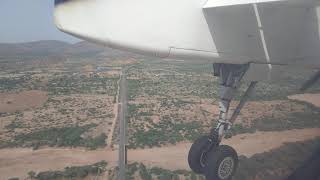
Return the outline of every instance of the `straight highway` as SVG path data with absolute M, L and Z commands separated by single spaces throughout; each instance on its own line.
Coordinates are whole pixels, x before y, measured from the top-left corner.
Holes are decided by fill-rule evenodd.
M 127 139 L 126 134 L 127 124 L 126 120 L 127 108 L 127 89 L 126 72 L 127 68 L 124 68 L 120 76 L 120 82 L 119 80 L 120 85 L 119 104 L 119 126 L 120 130 L 119 139 L 119 174 L 118 179 L 121 180 L 125 180 L 126 174 L 126 147 Z

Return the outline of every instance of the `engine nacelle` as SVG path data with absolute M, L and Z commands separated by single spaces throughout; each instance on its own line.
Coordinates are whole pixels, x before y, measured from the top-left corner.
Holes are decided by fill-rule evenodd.
M 55 14 L 54 15 L 56 24 L 59 29 L 65 32 L 87 40 L 117 48 L 133 51 L 139 53 L 158 56 L 159 57 L 170 57 L 170 54 L 174 56 L 181 56 L 181 58 L 198 58 L 210 56 L 209 58 L 218 56 L 205 18 L 203 14 L 202 8 L 206 0 L 124 0 L 56 0 Z

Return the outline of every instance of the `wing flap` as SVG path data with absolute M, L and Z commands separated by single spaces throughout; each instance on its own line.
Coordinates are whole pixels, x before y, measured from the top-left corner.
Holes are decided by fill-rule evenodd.
M 318 1 L 312 0 L 223 0 L 209 0 L 204 7 L 203 11 L 214 42 L 221 57 L 234 56 L 246 57 L 253 62 L 258 62 L 272 64 L 309 64 L 320 65 L 320 5 Z
M 208 0 L 206 4 L 205 4 L 203 8 L 205 9 L 210 8 L 223 7 L 230 6 L 243 5 L 248 4 L 261 3 L 265 3 L 276 2 L 287 1 L 285 0 Z
M 208 0 L 204 6 L 203 7 L 204 9 L 222 7 L 231 6 L 244 5 L 251 4 L 274 3 L 288 3 L 298 5 L 310 6 L 314 6 L 316 3 L 320 3 L 316 0 Z

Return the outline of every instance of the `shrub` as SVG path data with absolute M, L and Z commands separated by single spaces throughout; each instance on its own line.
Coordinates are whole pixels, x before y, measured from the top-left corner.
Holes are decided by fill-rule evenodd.
M 107 162 L 103 161 L 91 165 L 83 166 L 79 166 L 67 167 L 63 170 L 65 171 L 52 171 L 40 172 L 36 177 L 37 180 L 58 180 L 67 179 L 84 178 L 88 176 L 89 175 L 97 175 L 102 172 L 105 171 L 106 165 L 107 167 Z

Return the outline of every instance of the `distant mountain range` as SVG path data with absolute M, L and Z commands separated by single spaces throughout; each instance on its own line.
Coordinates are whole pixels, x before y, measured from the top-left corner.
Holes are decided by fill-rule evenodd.
M 115 58 L 116 57 L 120 58 L 131 57 L 137 57 L 142 56 L 135 54 L 131 53 L 100 46 L 84 41 L 73 44 L 67 43 L 62 41 L 48 40 L 40 41 L 22 43 L 0 43 L 0 57 L 10 57 L 33 56 L 70 56 L 93 57 L 91 56 L 98 57 L 111 57 Z

